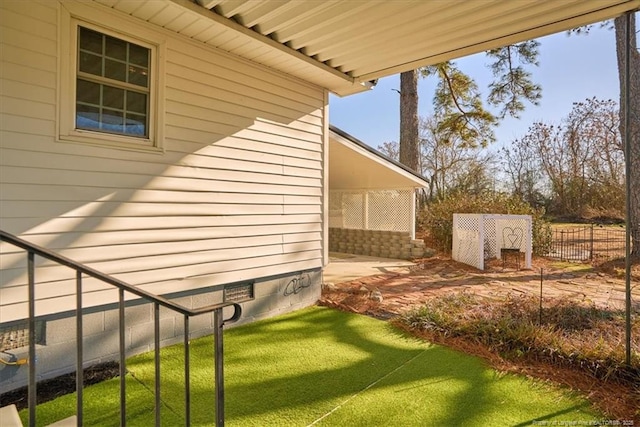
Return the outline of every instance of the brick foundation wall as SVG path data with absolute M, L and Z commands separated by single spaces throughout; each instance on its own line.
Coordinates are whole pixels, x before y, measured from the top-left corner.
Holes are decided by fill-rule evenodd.
M 329 250 L 333 252 L 338 252 L 363 255 L 402 259 L 408 259 L 417 258 L 425 256 L 425 245 L 422 240 L 412 239 L 409 232 L 382 231 L 338 228 L 329 228 Z

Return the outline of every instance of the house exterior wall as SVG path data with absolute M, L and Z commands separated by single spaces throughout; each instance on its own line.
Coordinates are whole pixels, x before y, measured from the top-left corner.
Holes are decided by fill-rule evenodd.
M 255 280 L 256 301 L 244 304 L 245 320 L 267 316 L 311 304 L 319 297 L 323 256 L 323 172 L 327 132 L 327 95 L 323 89 L 238 58 L 97 4 L 45 1 L 0 1 L 0 228 L 153 293 L 192 298 L 192 304 L 202 301 L 220 302 L 221 289 L 225 283 Z M 155 78 L 160 93 L 154 104 L 161 146 L 155 150 L 63 141 L 60 135 L 61 108 L 68 93 L 61 93 L 69 70 L 65 47 L 69 21 L 76 18 L 125 35 L 158 43 L 159 68 Z M 36 259 L 36 314 L 51 321 L 46 333 L 56 337 L 56 325 L 66 325 L 65 313 L 75 308 L 73 271 Z M 0 247 L 0 324 L 10 324 L 26 317 L 27 304 L 25 253 L 3 243 Z M 117 293 L 93 279 L 85 278 L 83 305 L 97 313 L 117 300 Z M 301 274 L 309 274 L 311 283 L 304 293 L 285 296 L 280 287 Z M 58 373 L 66 367 L 50 359 L 43 374 Z M 97 326 L 91 334 L 106 333 L 105 325 L 113 323 L 88 322 Z M 172 332 L 162 338 L 172 342 Z M 112 353 L 106 348 L 99 351 L 103 355 Z M 146 348 L 132 343 L 131 348 Z

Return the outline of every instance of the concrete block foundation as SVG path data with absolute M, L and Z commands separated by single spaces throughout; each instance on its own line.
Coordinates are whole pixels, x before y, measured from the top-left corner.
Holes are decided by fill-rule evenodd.
M 412 239 L 409 232 L 384 231 L 340 228 L 329 228 L 329 247 L 330 251 L 362 255 L 402 259 L 410 259 L 424 257 L 426 248 L 424 241 L 417 239 Z
M 232 327 L 292 311 L 313 305 L 320 297 L 322 276 L 321 268 L 255 280 L 253 292 L 255 299 L 241 303 L 243 312 L 240 321 L 227 327 Z M 38 322 L 45 322 L 45 336 L 37 346 L 37 359 L 36 368 L 38 381 L 55 377 L 75 371 L 76 361 L 76 326 L 75 311 L 38 318 Z M 83 316 L 84 367 L 119 359 L 119 320 L 117 304 L 88 309 Z M 126 302 L 125 315 L 125 343 L 127 356 L 153 350 L 154 332 L 153 304 L 137 300 Z M 194 308 L 222 302 L 224 285 L 163 296 L 187 307 Z M 183 342 L 184 316 L 160 307 L 160 338 L 162 347 Z M 28 365 L 0 365 L 0 394 L 25 386 L 27 382 Z M 213 333 L 213 312 L 190 318 L 190 337 L 195 338 Z M 21 347 L 3 352 L 3 359 L 8 361 L 28 358 L 28 347 Z M 231 310 L 224 317 L 231 316 Z

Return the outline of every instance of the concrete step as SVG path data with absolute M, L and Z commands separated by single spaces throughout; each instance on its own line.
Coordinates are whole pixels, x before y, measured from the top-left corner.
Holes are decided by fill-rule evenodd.
M 0 407 L 0 425 L 3 427 L 24 427 L 18 414 L 17 406 L 13 405 L 3 406 L 5 407 Z
M 16 406 L 12 404 L 4 407 L 0 407 L 0 427 L 23 427 L 18 411 Z M 48 427 L 73 427 L 77 426 L 77 416 L 74 415 L 64 419 L 48 425 Z

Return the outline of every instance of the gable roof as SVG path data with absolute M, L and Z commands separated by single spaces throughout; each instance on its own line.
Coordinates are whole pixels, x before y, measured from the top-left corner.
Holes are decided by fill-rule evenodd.
M 100 3 L 216 47 L 322 86 L 339 95 L 346 95 L 366 90 L 375 84 L 376 79 L 486 50 L 543 36 L 615 17 L 625 12 L 640 8 L 640 0 L 411 0 L 400 1 L 380 0 L 325 0 L 321 1 L 281 0 L 153 0 L 141 1 L 95 0 Z
M 330 124 L 329 145 L 329 190 L 391 189 L 412 188 L 421 188 L 428 187 L 429 183 L 421 176 L 404 165 L 388 157 L 349 134 Z

